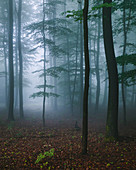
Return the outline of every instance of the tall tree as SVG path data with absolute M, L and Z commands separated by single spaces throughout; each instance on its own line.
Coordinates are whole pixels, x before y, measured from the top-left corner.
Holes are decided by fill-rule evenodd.
M 56 23 L 55 25 L 56 13 L 56 4 L 54 4 L 53 10 L 54 8 L 53 13 L 53 25 L 54 29 L 53 40 L 54 44 L 56 44 L 55 33 L 56 35 L 55 30 Z M 57 79 L 58 78 L 54 77 L 54 93 L 58 94 L 57 93 Z M 55 96 L 54 101 L 54 107 L 56 111 L 58 107 L 58 105 L 57 98 Z M 56 64 L 57 60 L 56 62 L 57 54 L 57 52 L 55 56 L 53 56 L 53 64 L 55 68 L 57 64 L 57 62 Z
M 42 114 L 43 122 L 43 127 L 45 127 L 45 106 L 46 92 L 46 44 L 45 29 L 44 25 L 45 23 L 45 0 L 43 0 L 43 22 L 42 20 L 43 24 L 42 22 L 43 25 L 42 29 L 43 41 L 44 55 L 44 62 L 43 60 L 44 66 L 44 84 L 43 87 L 44 85 L 43 90 L 43 116 Z
M 97 45 L 97 50 L 96 65 L 95 63 L 96 67 L 96 78 L 97 82 L 96 97 L 95 111 L 97 114 L 99 105 L 100 89 L 100 77 L 99 68 L 99 64 L 100 50 L 100 39 L 101 25 L 101 16 L 100 18 L 101 13 L 101 9 L 98 9 L 98 28 L 97 32 L 98 30 Z M 99 1 L 98 4 L 99 6 Z
M 19 104 L 20 114 L 20 118 L 24 118 L 23 103 L 23 64 L 22 53 L 21 38 L 21 21 L 22 5 L 22 0 L 19 0 L 18 16 L 18 44 L 19 60 Z
M 108 71 L 109 83 L 109 87 L 108 106 L 107 114 L 106 129 L 106 135 L 107 139 L 113 140 L 118 138 L 118 78 L 117 65 L 115 57 L 113 39 L 112 30 L 111 11 L 111 7 L 110 7 L 105 4 L 111 4 L 112 2 L 112 0 L 103 0 L 104 5 L 103 10 L 103 29 L 104 45 L 106 57 L 107 67 Z
M 127 51 L 126 52 L 127 48 L 127 39 L 129 38 L 127 38 L 129 30 L 130 30 L 130 26 L 131 14 L 132 11 L 130 5 L 127 6 L 129 6 L 128 15 L 127 17 L 126 9 L 127 1 L 125 0 L 122 2 L 124 3 L 123 6 L 123 33 L 124 37 L 123 48 L 123 54 L 121 55 L 125 56 Z M 126 104 L 125 91 L 125 87 L 123 77 L 122 78 L 121 86 L 122 90 L 122 97 L 123 105 L 124 121 L 124 125 L 128 124 L 127 123 L 126 114 Z M 124 74 L 125 70 L 125 64 L 123 64 L 122 67 L 122 74 Z M 128 3 L 129 5 L 129 2 Z
M 13 0 L 9 0 L 9 107 L 8 116 L 8 120 L 14 120 L 14 112 L 13 114 L 14 108 L 14 74 L 13 59 Z
M 82 115 L 83 105 L 83 24 L 81 19 L 80 24 L 80 115 Z M 82 10 L 82 0 L 78 1 L 79 3 L 79 10 Z
M 90 70 L 89 59 L 89 55 L 88 38 L 88 14 L 89 0 L 85 0 L 84 2 L 83 17 L 84 34 L 84 45 L 85 61 L 85 84 L 84 88 L 83 105 L 83 123 L 82 127 L 83 125 L 82 132 L 82 154 L 86 154 L 87 152 L 87 146 L 88 130 L 88 98 L 89 82 L 89 74 Z

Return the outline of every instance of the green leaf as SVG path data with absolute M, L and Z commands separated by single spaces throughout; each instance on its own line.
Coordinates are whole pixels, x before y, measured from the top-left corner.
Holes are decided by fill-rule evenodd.
M 128 55 L 126 55 L 122 56 L 124 55 L 120 56 L 119 55 L 116 59 L 117 63 L 122 66 L 123 65 L 125 65 L 132 64 L 136 66 L 136 53 Z

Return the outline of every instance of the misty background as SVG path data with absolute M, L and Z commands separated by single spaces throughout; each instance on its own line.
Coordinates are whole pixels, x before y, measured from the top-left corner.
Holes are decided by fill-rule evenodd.
M 82 117 L 82 108 L 84 79 L 84 66 L 83 39 L 83 25 L 80 16 L 82 6 L 80 1 L 52 0 L 46 0 L 44 6 L 40 0 L 22 0 L 21 17 L 21 48 L 23 72 L 23 103 L 24 115 L 29 114 L 29 111 L 36 113 L 41 117 L 43 108 L 43 95 L 44 77 L 46 80 L 45 114 L 54 115 L 58 116 L 61 113 L 63 115 L 77 116 Z M 108 76 L 103 42 L 102 19 L 102 9 L 101 9 L 91 11 L 88 22 L 89 30 L 89 49 L 90 65 L 89 108 L 89 114 L 94 116 L 106 113 L 108 100 Z M 0 108 L 8 111 L 9 81 L 8 40 L 8 0 L 1 1 L 0 2 L 0 83 Z M 14 59 L 14 101 L 15 115 L 19 116 L 19 58 L 18 41 L 19 5 L 18 0 L 14 0 L 13 3 L 14 22 L 13 37 L 13 43 L 14 49 L 13 53 Z M 114 9 L 112 16 L 114 45 L 116 57 L 121 56 L 123 53 L 124 42 L 123 25 L 123 9 Z M 125 22 L 128 27 L 126 46 L 126 54 L 131 54 L 135 53 L 136 45 L 135 13 L 133 11 L 126 7 L 126 18 Z M 133 75 L 134 82 L 128 77 L 125 87 L 125 99 L 127 114 L 127 118 L 133 111 L 135 114 L 136 108 L 136 98 L 135 75 Z M 121 83 L 119 84 L 119 115 L 123 121 L 123 118 Z M 134 70 L 136 69 L 135 64 L 128 63 L 125 67 L 125 71 Z M 94 0 L 90 2 L 89 9 L 92 9 L 92 7 L 98 5 L 97 1 Z M 42 28 L 43 15 L 44 17 L 44 25 L 45 43 L 44 45 Z M 118 63 L 118 72 L 122 73 L 122 68 Z M 78 10 L 80 11 L 78 17 L 76 11 Z

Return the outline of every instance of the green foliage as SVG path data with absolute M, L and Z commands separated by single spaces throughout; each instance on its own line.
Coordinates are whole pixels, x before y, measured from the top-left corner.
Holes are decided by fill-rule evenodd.
M 51 97 L 59 97 L 59 95 L 51 92 L 50 93 L 46 92 L 45 93 L 42 91 L 38 91 L 40 92 L 33 93 L 30 97 L 30 98 L 43 97 L 44 96 L 49 97 L 53 96 Z
M 37 157 L 37 161 L 36 159 L 35 164 L 39 163 L 43 158 L 48 157 L 52 157 L 54 154 L 55 149 L 53 148 L 48 151 L 44 152 L 44 154 L 40 153 Z
M 92 17 L 99 17 L 99 15 L 97 14 L 92 14 L 92 11 L 95 11 L 104 7 L 110 8 L 108 7 L 114 7 L 115 9 L 119 9 L 117 7 L 117 3 L 113 2 L 111 3 L 105 3 L 92 7 L 92 8 L 88 13 L 88 19 L 90 19 Z M 67 19 L 68 18 L 72 18 L 76 21 L 83 20 L 83 10 L 74 10 L 70 11 L 68 10 L 67 12 L 63 12 L 62 15 L 66 14 Z
M 136 69 L 132 69 L 134 70 L 130 70 L 123 72 L 125 73 L 119 73 L 119 82 L 121 83 L 123 79 L 123 83 L 127 86 L 130 86 L 136 84 Z M 116 59 L 117 63 L 121 66 L 131 64 L 135 66 L 136 66 L 136 54 L 132 54 L 128 55 L 122 56 L 124 55 L 120 56 L 119 55 Z
M 116 59 L 117 63 L 122 66 L 123 65 L 125 65 L 132 64 L 136 66 L 136 53 L 128 55 L 123 56 L 122 54 L 122 56 L 118 56 Z
M 119 82 L 121 83 L 123 79 L 123 83 L 127 86 L 131 86 L 136 84 L 136 69 L 132 70 L 126 71 L 123 73 L 119 73 Z
M 55 86 L 50 85 L 46 85 L 46 89 L 47 88 L 53 89 Z M 36 88 L 41 89 L 42 88 L 43 90 L 44 86 L 45 85 L 40 85 L 36 86 Z
M 75 21 L 82 20 L 83 18 L 83 10 L 79 10 L 75 11 L 77 10 L 73 10 L 71 11 L 63 12 L 62 15 L 65 14 L 66 14 L 66 17 L 69 18 L 74 18 Z
M 99 5 L 92 7 L 92 10 L 96 10 L 100 9 L 104 7 L 111 8 L 112 7 L 116 7 L 117 3 L 113 2 L 111 3 L 103 3 Z
M 59 77 L 59 74 L 64 71 L 67 71 L 67 69 L 65 69 L 62 67 L 51 67 L 47 69 L 46 69 L 45 73 L 46 72 L 45 74 L 48 76 L 57 77 Z M 45 76 L 44 75 L 44 73 L 39 76 L 41 77 Z

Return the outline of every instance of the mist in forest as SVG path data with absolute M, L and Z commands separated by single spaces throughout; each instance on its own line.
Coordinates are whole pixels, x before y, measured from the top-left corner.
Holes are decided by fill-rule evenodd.
M 29 114 L 29 111 L 35 111 L 39 114 L 42 113 L 43 107 L 43 99 L 45 96 L 45 113 L 56 115 L 64 112 L 70 115 L 80 115 L 82 118 L 83 102 L 83 91 L 85 80 L 85 69 L 83 39 L 83 24 L 81 16 L 77 14 L 72 14 L 72 10 L 79 11 L 82 9 L 81 2 L 73 1 L 46 2 L 42 7 L 42 3 L 38 1 L 25 1 L 19 2 L 15 0 L 12 8 L 13 18 L 13 58 L 14 80 L 14 108 L 19 116 L 20 100 L 24 114 Z M 89 29 L 88 40 L 90 67 L 89 88 L 88 103 L 89 115 L 101 115 L 107 112 L 108 96 L 108 72 L 106 62 L 103 39 L 102 16 L 102 9 L 92 11 L 88 21 L 88 31 Z M 1 29 L 0 48 L 0 98 L 0 108 L 8 110 L 9 88 L 9 79 L 10 75 L 9 71 L 9 44 L 8 35 L 10 19 L 8 4 L 8 1 L 1 1 L 0 4 L 1 12 L 0 25 Z M 113 27 L 113 35 L 115 54 L 116 57 L 124 55 L 123 50 L 125 54 L 130 55 L 135 52 L 135 35 L 136 37 L 135 26 L 132 19 L 130 19 L 126 16 L 132 15 L 132 18 L 135 12 L 129 13 L 129 8 L 127 5 L 125 14 L 120 10 L 114 10 L 112 21 Z M 136 101 L 135 82 L 135 75 L 128 77 L 124 78 L 124 98 L 128 117 L 131 109 L 135 110 Z M 123 106 L 121 80 L 119 80 L 119 114 L 123 113 Z M 129 62 L 123 66 L 126 73 L 131 70 L 135 70 L 135 63 Z M 122 67 L 120 63 L 118 63 L 118 72 L 120 76 L 122 72 Z M 99 5 L 95 1 L 90 3 L 89 8 Z M 124 34 L 123 25 L 126 30 L 126 36 Z M 126 21 L 123 21 L 123 17 L 125 17 Z M 127 39 L 124 40 L 124 35 Z
M 136 74 L 136 0 L 91 0 L 28 0 L 0 0 L 0 169 L 88 169 L 136 169 Z

